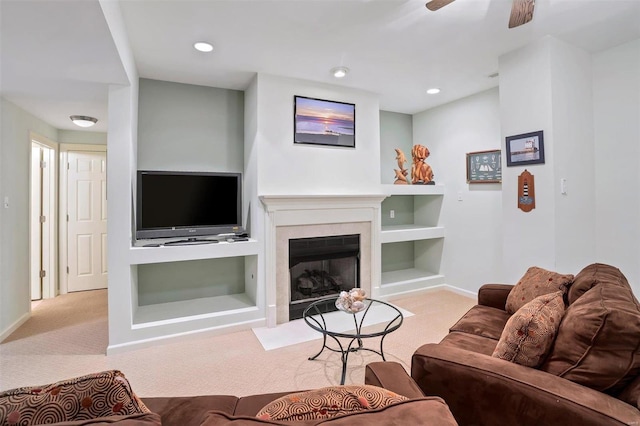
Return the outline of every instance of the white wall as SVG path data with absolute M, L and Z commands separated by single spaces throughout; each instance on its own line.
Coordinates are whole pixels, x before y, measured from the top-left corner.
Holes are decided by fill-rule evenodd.
M 378 193 L 380 181 L 379 101 L 377 95 L 363 91 L 309 81 L 259 74 L 257 78 L 257 112 L 259 123 L 257 140 L 258 158 L 258 194 L 319 194 Z M 293 143 L 294 117 L 293 103 L 295 95 L 356 104 L 355 149 L 298 144 Z
M 29 316 L 30 308 L 29 265 L 29 171 L 31 142 L 28 134 L 32 131 L 53 140 L 57 140 L 57 130 L 9 101 L 1 97 L 0 170 L 0 317 L 0 340 Z M 9 197 L 9 208 L 4 208 L 4 198 Z
M 593 121 L 593 104 L 591 74 L 591 56 L 588 52 L 560 41 L 552 39 L 550 45 L 552 114 L 553 152 L 554 163 L 553 167 L 554 179 L 552 187 L 547 189 L 554 194 L 556 234 L 555 238 L 556 262 L 556 270 L 576 274 L 585 266 L 595 261 L 595 172 Z M 566 194 L 561 193 L 561 179 L 566 179 Z
M 101 132 L 82 131 L 70 130 L 64 130 L 60 129 L 58 132 L 58 138 L 57 142 L 61 143 L 72 144 L 82 144 L 103 145 L 107 145 L 107 133 Z
M 639 165 L 640 153 L 640 39 L 594 55 L 593 56 L 593 81 L 595 148 L 596 167 L 595 172 L 596 215 L 596 253 L 598 261 L 614 265 L 621 269 L 633 287 L 636 295 L 640 295 L 640 213 L 640 169 Z
M 504 239 L 503 252 L 504 277 L 507 282 L 516 282 L 523 274 L 529 266 L 536 265 L 554 271 L 556 258 L 555 243 L 555 224 L 554 195 L 551 189 L 554 183 L 553 163 L 554 157 L 553 148 L 551 82 L 551 69 L 548 37 L 521 49 L 499 57 L 501 140 L 509 136 L 542 130 L 544 134 L 545 164 L 522 166 L 506 167 L 506 158 L 503 158 L 503 235 Z M 536 207 L 530 212 L 526 213 L 517 208 L 518 176 L 526 169 L 533 175 L 535 184 Z
M 500 114 L 498 90 L 493 89 L 414 115 L 413 120 L 413 142 L 427 147 L 432 152 L 426 162 L 432 166 L 436 183 L 445 185 L 446 190 L 443 201 L 439 224 L 445 226 L 445 235 L 441 270 L 448 284 L 474 292 L 484 283 L 499 282 L 502 276 L 502 203 L 501 184 L 467 184 L 466 179 L 466 152 L 500 149 Z M 458 193 L 463 198 L 458 202 Z
M 505 279 L 510 282 L 516 282 L 529 267 L 534 265 L 564 273 L 576 273 L 595 259 L 594 206 L 595 202 L 593 174 L 588 171 L 594 169 L 590 60 L 587 52 L 550 37 L 546 37 L 520 49 L 499 58 L 500 84 L 500 101 L 502 137 L 541 130 L 544 134 L 545 164 L 508 167 L 503 169 L 503 218 Z M 526 213 L 517 208 L 517 177 L 526 169 L 535 176 L 536 209 Z M 568 194 L 560 194 L 560 178 L 567 178 Z

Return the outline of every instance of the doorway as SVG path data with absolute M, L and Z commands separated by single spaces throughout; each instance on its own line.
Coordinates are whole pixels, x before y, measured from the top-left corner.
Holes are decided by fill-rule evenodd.
M 61 165 L 64 171 L 61 175 L 61 197 L 60 202 L 64 209 L 65 220 L 61 221 L 61 264 L 66 273 L 62 274 L 61 291 L 63 293 L 107 288 L 107 220 L 106 187 L 106 145 L 91 145 L 61 144 Z
M 58 144 L 42 136 L 33 133 L 30 135 L 31 145 L 30 185 L 30 292 L 32 301 L 56 297 L 57 292 L 57 225 L 57 164 Z

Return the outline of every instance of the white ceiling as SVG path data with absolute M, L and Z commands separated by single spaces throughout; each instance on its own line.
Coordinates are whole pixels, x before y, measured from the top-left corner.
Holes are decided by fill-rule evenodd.
M 435 12 L 428 11 L 421 0 L 120 0 L 121 8 L 140 77 L 243 90 L 257 72 L 311 80 L 366 90 L 380 94 L 380 109 L 405 113 L 415 113 L 496 86 L 499 79 L 488 76 L 498 71 L 498 56 L 550 34 L 593 53 L 640 37 L 640 0 L 537 0 L 533 20 L 522 27 L 507 29 L 512 0 L 459 0 Z M 71 129 L 69 114 L 95 115 L 101 121 L 91 130 L 106 131 L 107 83 L 126 84 L 126 78 L 97 0 L 71 0 L 51 1 L 1 0 L 2 95 L 57 128 Z M 193 50 L 192 43 L 204 39 L 215 45 L 213 53 L 205 54 Z M 329 69 L 342 65 L 352 70 L 345 79 L 337 80 L 330 76 Z M 431 97 L 424 92 L 430 87 L 440 87 L 443 93 Z

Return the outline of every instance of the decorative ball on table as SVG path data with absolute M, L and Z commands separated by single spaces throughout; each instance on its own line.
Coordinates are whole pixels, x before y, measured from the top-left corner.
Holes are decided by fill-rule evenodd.
M 344 312 L 354 314 L 359 312 L 366 308 L 366 304 L 364 302 L 366 295 L 365 291 L 359 288 L 354 288 L 349 291 L 342 291 L 339 296 L 336 300 L 335 305 L 338 309 Z

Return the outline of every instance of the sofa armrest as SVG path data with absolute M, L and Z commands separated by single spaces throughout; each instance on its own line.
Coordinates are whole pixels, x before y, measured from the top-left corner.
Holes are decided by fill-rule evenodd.
M 367 365 L 365 371 L 365 384 L 381 387 L 411 399 L 425 397 L 420 388 L 406 371 L 402 365 L 396 362 L 374 362 Z
M 481 305 L 500 309 L 504 310 L 505 308 L 507 297 L 514 285 L 506 284 L 485 284 L 479 289 L 478 296 L 478 304 Z
M 542 371 L 444 344 L 427 344 L 419 348 L 413 355 L 411 375 L 426 395 L 440 396 L 446 401 L 459 425 L 508 425 L 533 426 L 554 424 L 591 426 L 640 424 L 640 411 L 629 404 L 603 393 Z

